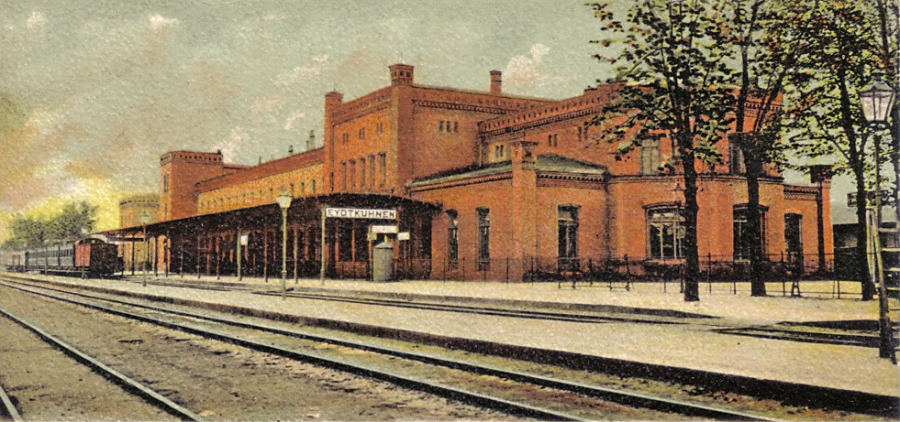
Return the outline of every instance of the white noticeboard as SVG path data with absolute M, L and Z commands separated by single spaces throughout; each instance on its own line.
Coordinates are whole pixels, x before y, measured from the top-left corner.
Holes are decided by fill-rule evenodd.
M 397 211 L 392 209 L 367 209 L 345 208 L 325 208 L 325 218 L 339 218 L 362 219 L 380 219 L 395 220 L 397 217 Z
M 240 244 L 243 246 L 247 246 L 249 242 L 249 236 L 247 235 L 241 235 L 240 238 Z
M 399 234 L 398 232 L 397 239 L 400 240 L 410 240 L 410 233 L 408 232 L 400 232 Z
M 394 225 L 374 225 L 370 227 L 371 233 L 380 234 L 394 234 L 398 233 L 398 226 Z

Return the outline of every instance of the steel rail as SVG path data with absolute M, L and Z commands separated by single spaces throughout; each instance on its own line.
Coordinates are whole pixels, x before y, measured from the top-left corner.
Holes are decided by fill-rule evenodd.
M 532 417 L 543 420 L 564 421 L 588 421 L 588 419 L 567 413 L 516 402 L 484 394 L 467 391 L 450 386 L 410 377 L 395 375 L 376 368 L 315 355 L 226 334 L 218 333 L 186 325 L 88 303 L 78 301 L 6 285 L 21 291 L 80 306 L 192 334 L 249 348 L 258 351 L 268 353 L 341 371 L 365 376 L 412 389 L 467 403 L 474 404 L 490 409 L 498 410 L 513 415 Z M 163 308 L 158 312 L 167 312 Z
M 186 317 L 199 319 L 242 328 L 263 331 L 275 334 L 373 352 L 474 373 L 512 379 L 517 381 L 581 394 L 625 405 L 666 412 L 671 412 L 689 416 L 707 417 L 719 420 L 773 420 L 761 416 L 639 393 L 607 388 L 520 372 L 507 370 L 489 365 L 475 364 L 454 359 L 436 357 L 418 353 L 325 336 L 308 334 L 264 325 L 157 307 L 40 286 L 40 288 L 76 296 Z M 89 304 L 25 289 L 19 289 L 30 293 L 106 311 L 126 314 L 130 313 L 96 305 Z M 165 325 L 171 323 L 162 321 Z M 134 315 L 138 318 L 145 317 Z
M 67 355 L 91 368 L 95 372 L 136 395 L 140 396 L 165 411 L 175 416 L 194 421 L 205 421 L 202 417 L 170 400 L 163 395 L 143 384 L 112 368 L 102 362 L 69 344 L 61 340 L 22 318 L 0 307 L 0 313 L 12 321 L 31 331 Z
M 370 298 L 357 298 L 345 296 L 302 293 L 292 293 L 288 296 L 302 299 L 319 300 L 404 308 L 473 314 L 511 317 L 515 318 L 584 323 L 597 323 L 620 322 L 654 324 L 684 324 L 681 322 L 635 318 L 604 316 L 541 311 L 505 309 L 463 305 L 457 305 Z M 273 295 L 273 292 L 254 292 L 254 294 L 265 295 Z
M 11 417 L 14 422 L 23 422 L 24 420 L 21 415 L 4 389 L 0 385 L 0 401 L 2 401 L 3 406 L 3 410 L 5 414 Z

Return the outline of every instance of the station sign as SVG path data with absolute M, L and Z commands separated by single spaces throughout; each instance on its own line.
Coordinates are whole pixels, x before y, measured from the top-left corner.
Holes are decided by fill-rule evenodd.
M 392 209 L 367 209 L 345 208 L 325 208 L 325 218 L 332 218 L 365 219 L 397 219 L 397 211 Z
M 394 234 L 398 233 L 398 226 L 394 225 L 373 225 L 370 229 L 371 233 L 376 234 Z

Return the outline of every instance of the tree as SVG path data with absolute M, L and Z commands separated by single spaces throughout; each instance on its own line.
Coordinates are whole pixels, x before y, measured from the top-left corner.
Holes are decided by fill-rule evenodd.
M 734 103 L 733 89 L 727 85 L 734 75 L 727 62 L 733 57 L 732 50 L 724 46 L 726 26 L 721 23 L 721 5 L 709 0 L 678 1 L 674 0 L 647 0 L 632 5 L 625 20 L 618 20 L 607 3 L 595 3 L 591 5 L 607 36 L 604 40 L 594 42 L 604 46 L 620 44 L 624 50 L 619 54 L 596 54 L 596 59 L 616 65 L 617 74 L 613 81 L 624 82 L 617 96 L 592 123 L 601 127 L 601 138 L 611 142 L 625 141 L 620 150 L 621 155 L 629 154 L 646 137 L 663 134 L 674 140 L 680 162 L 680 172 L 684 185 L 685 252 L 684 301 L 699 301 L 699 260 L 697 247 L 698 185 L 698 171 L 721 162 L 721 157 L 714 145 L 723 137 L 733 119 L 730 111 Z
M 805 83 L 792 72 L 804 49 L 798 47 L 807 44 L 804 33 L 797 31 L 788 16 L 787 10 L 790 6 L 781 0 L 731 0 L 726 2 L 726 7 L 733 17 L 731 35 L 727 41 L 738 51 L 736 84 L 739 88 L 735 108 L 735 132 L 729 139 L 740 147 L 745 164 L 748 198 L 747 228 L 750 234 L 749 245 L 745 245 L 749 251 L 751 296 L 766 296 L 766 289 L 762 274 L 762 244 L 763 240 L 759 185 L 761 177 L 765 176 L 765 164 L 781 161 L 781 152 L 784 146 L 781 140 L 781 97 L 784 92 L 786 82 Z
M 2 243 L 4 248 L 11 249 L 37 247 L 49 242 L 71 241 L 83 237 L 85 232 L 90 232 L 95 224 L 98 207 L 92 205 L 86 201 L 76 203 L 66 203 L 59 215 L 51 218 L 42 218 L 24 215 L 15 218 L 10 225 L 11 237 Z
M 871 19 L 871 7 L 855 1 L 820 0 L 799 3 L 792 10 L 794 22 L 798 30 L 808 34 L 808 45 L 803 46 L 805 52 L 798 63 L 799 75 L 808 75 L 812 78 L 809 83 L 795 84 L 798 89 L 797 106 L 792 111 L 791 127 L 797 132 L 792 139 L 806 142 L 794 144 L 797 150 L 806 156 L 832 156 L 838 158 L 834 171 L 852 174 L 855 179 L 857 198 L 856 210 L 857 222 L 856 232 L 857 242 L 855 267 L 862 285 L 863 300 L 872 300 L 876 289 L 867 271 L 866 256 L 867 250 L 866 217 L 867 196 L 866 171 L 876 164 L 869 151 L 871 136 L 867 136 L 857 92 L 869 79 L 874 68 L 879 67 L 880 48 L 876 31 Z

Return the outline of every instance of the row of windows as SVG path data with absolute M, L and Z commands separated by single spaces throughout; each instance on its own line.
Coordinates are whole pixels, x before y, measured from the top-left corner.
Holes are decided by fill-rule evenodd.
M 685 254 L 684 247 L 685 225 L 681 207 L 655 207 L 647 211 L 647 239 L 648 257 L 652 259 L 683 259 Z M 557 210 L 558 234 L 557 256 L 561 263 L 575 263 L 578 258 L 579 207 L 575 205 L 560 205 Z M 748 211 L 746 207 L 736 207 L 733 212 L 734 248 L 734 259 L 745 260 L 750 257 L 748 247 L 751 233 L 747 229 L 747 219 Z M 477 226 L 478 239 L 476 253 L 480 270 L 486 270 L 490 260 L 490 209 L 483 207 L 475 209 L 478 215 Z M 785 214 L 785 241 L 789 258 L 802 255 L 802 216 L 798 214 Z M 448 210 L 448 261 L 453 264 L 459 260 L 459 216 L 457 210 Z M 765 256 L 765 216 L 763 209 L 760 237 Z
M 363 190 L 367 188 L 374 189 L 377 181 L 378 187 L 384 187 L 386 183 L 386 153 L 378 153 L 377 155 L 371 154 L 367 157 L 363 156 L 357 160 L 341 161 L 341 185 L 343 191 L 354 191 L 358 188 Z
M 74 255 L 74 250 L 70 248 L 66 248 L 68 249 L 49 250 L 33 252 L 29 254 L 29 258 L 67 257 L 70 257 Z
M 441 120 L 439 123 L 439 132 L 448 132 L 458 133 L 459 123 L 458 121 L 447 121 Z
M 572 205 L 559 205 L 558 210 L 558 257 L 562 260 L 574 260 L 578 258 L 578 206 Z M 491 217 L 489 207 L 480 207 L 476 209 L 478 217 L 477 224 L 478 240 L 476 254 L 478 261 L 479 270 L 489 270 L 490 258 L 490 227 Z M 459 261 L 459 231 L 458 212 L 454 210 L 448 210 L 448 259 L 451 264 Z
M 663 207 L 648 210 L 647 214 L 648 252 L 648 257 L 655 259 L 683 259 L 685 254 L 684 246 L 685 228 L 685 222 L 681 207 Z M 754 239 L 753 231 L 748 230 L 749 209 L 745 206 L 734 207 L 733 214 L 733 257 L 737 260 L 746 260 L 750 258 L 750 251 L 749 247 Z M 802 255 L 802 216 L 798 214 L 785 214 L 785 237 L 786 251 L 790 259 Z M 761 255 L 766 256 L 766 219 L 765 210 L 760 208 L 761 222 L 758 235 L 762 248 Z
M 278 194 L 282 192 L 288 192 L 293 197 L 303 196 L 307 195 L 307 186 L 309 187 L 311 196 L 317 193 L 316 180 L 310 180 L 308 185 L 306 181 L 302 181 L 298 184 L 292 183 L 288 186 L 283 185 L 276 192 L 275 188 L 271 187 L 267 191 L 263 189 L 256 191 L 242 193 L 240 196 L 236 195 L 221 197 L 201 202 L 199 206 L 200 212 L 205 212 L 223 209 L 241 205 L 247 205 L 262 201 L 269 201 L 274 202 Z
M 366 128 L 359 128 L 357 134 L 358 140 L 364 140 L 366 136 Z M 378 122 L 375 127 L 376 133 L 380 134 L 384 132 L 384 122 Z M 349 137 L 350 137 L 349 133 L 342 133 L 342 143 L 346 145 L 349 141 Z

